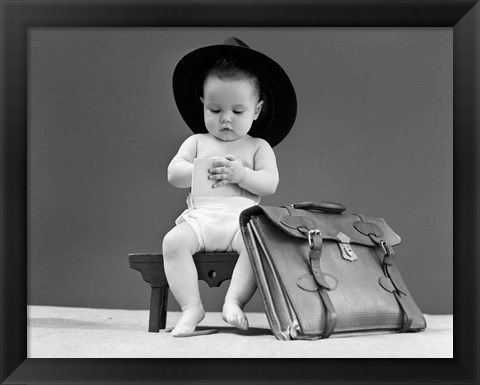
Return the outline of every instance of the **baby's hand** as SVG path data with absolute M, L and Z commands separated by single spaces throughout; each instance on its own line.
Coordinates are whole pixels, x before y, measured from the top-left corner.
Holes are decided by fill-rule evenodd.
M 234 155 L 226 155 L 224 158 L 216 157 L 212 164 L 213 168 L 209 169 L 209 179 L 214 180 L 220 180 L 211 187 L 216 188 L 229 183 L 238 184 L 242 180 L 246 173 L 245 168 L 241 159 L 237 159 Z

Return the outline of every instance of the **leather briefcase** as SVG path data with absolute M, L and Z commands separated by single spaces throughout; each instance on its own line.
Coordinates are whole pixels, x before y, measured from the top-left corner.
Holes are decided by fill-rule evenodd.
M 426 321 L 407 288 L 395 264 L 394 248 L 402 240 L 382 219 L 356 214 L 346 214 L 344 206 L 332 202 L 306 203 L 280 207 L 254 206 L 242 212 L 240 216 L 240 227 L 254 272 L 270 326 L 276 338 L 281 340 L 326 338 L 335 333 L 384 330 L 404 332 L 426 329 Z

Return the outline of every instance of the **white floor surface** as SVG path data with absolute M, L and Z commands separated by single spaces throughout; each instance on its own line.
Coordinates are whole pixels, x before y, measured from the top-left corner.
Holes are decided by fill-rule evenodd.
M 120 310 L 35 306 L 28 306 L 28 358 L 243 358 L 419 358 L 453 358 L 453 315 L 425 315 L 428 325 L 426 330 L 418 333 L 375 332 L 357 335 L 340 335 L 321 340 L 309 341 L 277 341 L 270 330 L 266 316 L 262 313 L 247 313 L 251 329 L 245 332 L 232 328 L 222 321 L 220 313 L 210 311 L 200 325 L 200 329 L 214 327 L 220 331 L 216 334 L 186 338 L 175 338 L 165 331 L 157 333 L 148 333 L 148 310 Z M 173 327 L 180 314 L 179 312 L 169 312 L 167 318 L 167 327 Z

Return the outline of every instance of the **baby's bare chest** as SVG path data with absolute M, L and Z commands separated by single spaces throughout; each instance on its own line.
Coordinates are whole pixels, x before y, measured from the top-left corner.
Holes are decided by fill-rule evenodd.
M 254 165 L 254 157 L 257 149 L 252 141 L 248 141 L 240 143 L 235 141 L 229 142 L 225 142 L 205 140 L 199 140 L 197 150 L 197 158 L 208 158 L 220 156 L 233 155 L 238 159 L 242 159 L 246 166 L 253 169 Z

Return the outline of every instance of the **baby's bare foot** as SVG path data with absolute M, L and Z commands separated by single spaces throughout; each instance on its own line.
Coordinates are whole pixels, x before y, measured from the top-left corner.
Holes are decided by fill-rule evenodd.
M 222 317 L 224 321 L 233 326 L 239 329 L 243 330 L 247 330 L 249 326 L 247 318 L 237 302 L 231 301 L 226 301 L 223 306 L 223 312 Z
M 174 329 L 171 331 L 171 335 L 175 337 L 180 337 L 194 332 L 197 325 L 203 320 L 205 316 L 205 312 L 202 304 L 199 304 L 191 306 L 182 308 L 182 314 Z

